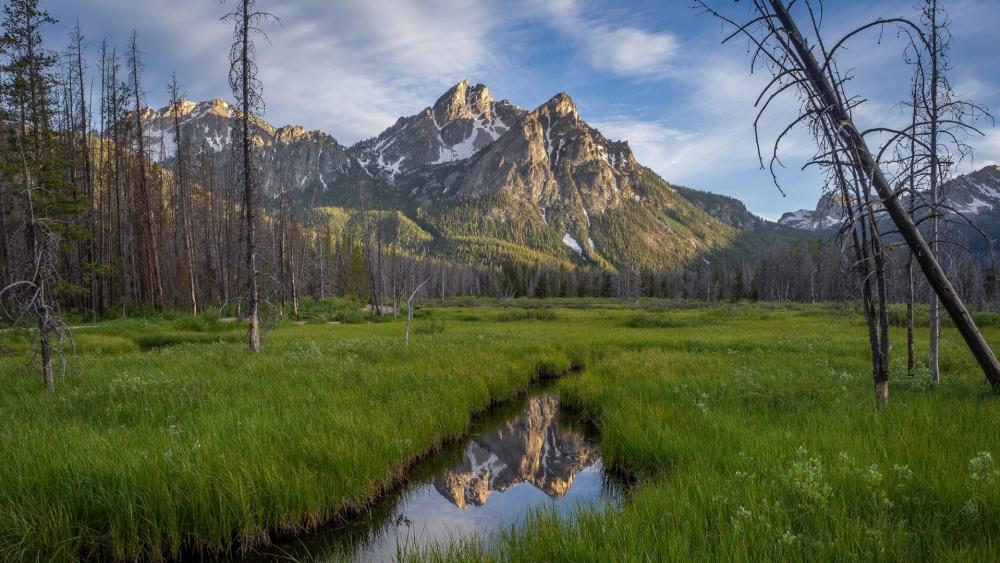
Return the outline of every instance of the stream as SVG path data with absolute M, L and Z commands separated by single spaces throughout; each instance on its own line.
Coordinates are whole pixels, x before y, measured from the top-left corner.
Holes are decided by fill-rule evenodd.
M 469 435 L 416 465 L 403 485 L 376 503 L 365 513 L 298 538 L 278 543 L 243 561 L 273 560 L 278 557 L 292 560 L 377 562 L 394 560 L 401 549 L 416 549 L 474 535 L 490 543 L 502 532 L 521 527 L 531 510 L 548 509 L 567 519 L 580 507 L 618 506 L 624 498 L 625 486 L 604 471 L 600 450 L 594 431 L 568 413 L 561 413 L 558 396 L 543 390 L 501 406 L 477 419 Z

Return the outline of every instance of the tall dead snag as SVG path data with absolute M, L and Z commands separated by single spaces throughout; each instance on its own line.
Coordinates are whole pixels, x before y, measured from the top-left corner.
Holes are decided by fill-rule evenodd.
M 936 257 L 945 236 L 944 225 L 954 218 L 970 223 L 963 213 L 949 205 L 942 188 L 952 172 L 953 166 L 971 155 L 971 149 L 964 140 L 966 135 L 983 135 L 974 125 L 979 121 L 992 121 L 992 117 L 986 108 L 957 98 L 948 78 L 951 69 L 949 55 L 951 39 L 947 14 L 939 5 L 938 0 L 923 0 L 920 21 L 922 36 L 916 36 L 915 32 L 907 30 L 910 40 L 910 61 L 914 69 L 914 94 L 913 99 L 914 123 L 906 133 L 915 140 L 912 144 L 916 149 L 921 166 L 913 171 L 926 188 L 926 193 L 915 192 L 911 195 L 923 200 L 917 222 L 929 221 L 929 244 Z M 940 307 L 937 294 L 930 295 L 930 317 L 929 368 L 933 384 L 937 385 L 940 380 L 939 352 L 940 330 Z M 988 237 L 980 230 L 989 249 L 993 245 Z
M 423 287 L 427 285 L 432 280 L 428 278 L 415 287 L 407 301 L 407 318 L 405 334 L 405 345 L 408 349 L 410 336 L 410 330 L 413 318 L 414 302 L 416 297 Z
M 936 257 L 939 249 L 941 190 L 940 182 L 941 164 L 938 154 L 938 146 L 940 115 L 939 87 L 941 78 L 941 70 L 939 66 L 946 46 L 942 45 L 936 0 L 931 0 L 925 9 L 929 45 L 928 50 L 930 69 L 929 96 L 925 105 L 929 122 L 928 131 L 928 142 L 930 158 L 930 167 L 929 176 L 931 207 L 931 221 L 930 246 Z M 932 292 L 930 299 L 929 353 L 928 362 L 933 384 L 937 385 L 940 380 L 939 349 L 940 337 L 940 319 L 939 302 L 936 293 Z
M 815 44 L 811 46 L 782 0 L 753 0 L 750 4 L 755 17 L 747 23 L 739 24 L 727 18 L 703 2 L 698 3 L 707 12 L 734 26 L 736 30 L 729 38 L 742 34 L 755 46 L 752 67 L 765 69 L 774 76 L 759 99 L 765 100 L 761 112 L 765 111 L 772 101 L 786 92 L 797 93 L 804 109 L 782 134 L 803 123 L 811 124 L 814 130 L 828 131 L 833 142 L 828 155 L 820 155 L 813 162 L 872 187 L 878 199 L 874 203 L 889 217 L 908 247 L 981 367 L 991 385 L 1000 388 L 1000 363 L 982 336 L 964 304 L 945 274 L 930 246 L 921 234 L 900 199 L 903 190 L 894 189 L 867 144 L 865 133 L 890 131 L 884 128 L 863 132 L 855 126 L 850 110 L 861 102 L 845 96 L 844 85 L 837 72 L 836 54 L 850 38 L 868 29 L 896 25 L 912 30 L 915 36 L 924 38 L 920 28 L 904 18 L 880 19 L 852 31 L 828 49 L 823 42 L 814 1 L 805 0 L 797 3 L 807 13 Z M 887 382 L 883 386 L 876 371 L 875 378 L 876 396 L 881 403 L 887 398 Z M 913 132 L 891 131 L 896 138 L 915 137 Z M 874 212 L 873 206 L 867 205 L 867 213 Z M 822 65 L 817 58 L 817 54 L 822 57 Z
M 90 235 L 85 239 L 83 251 L 88 271 L 84 276 L 88 291 L 90 320 L 96 321 L 101 312 L 101 303 L 97 281 L 96 268 L 97 259 L 95 245 L 96 231 L 95 216 L 97 212 L 95 201 L 95 190 L 89 129 L 91 118 L 85 87 L 84 38 L 78 22 L 71 33 L 70 55 L 71 73 L 75 81 L 78 108 L 77 125 L 79 129 L 81 148 L 83 194 L 88 205 L 87 216 L 87 229 Z
M 175 172 L 174 176 L 177 199 L 175 213 L 179 215 L 182 232 L 192 315 L 198 315 L 198 308 L 196 274 L 194 260 L 194 247 L 191 223 L 192 201 L 188 179 L 188 147 L 181 126 L 182 103 L 180 92 L 180 87 L 174 74 L 168 87 L 171 100 L 170 104 L 174 130 L 175 160 Z
M 143 281 L 145 297 L 158 310 L 164 309 L 164 299 L 154 218 L 154 209 L 151 199 L 146 161 L 146 151 L 144 130 L 141 80 L 142 64 L 140 59 L 137 41 L 137 32 L 132 32 L 129 48 L 130 82 L 130 92 L 133 98 L 133 119 L 135 128 L 136 162 L 135 193 L 134 197 L 136 230 L 143 269 Z
M 246 266 L 248 278 L 246 314 L 249 322 L 248 339 L 251 352 L 258 352 L 261 346 L 259 288 L 258 281 L 256 215 L 258 180 L 255 167 L 255 141 L 252 135 L 252 119 L 263 112 L 262 85 L 257 77 L 256 52 L 252 35 L 264 33 L 257 25 L 275 19 L 272 14 L 254 11 L 255 0 L 237 0 L 237 8 L 222 18 L 234 23 L 233 43 L 230 54 L 229 82 L 240 110 L 234 116 L 237 122 L 234 128 L 235 146 L 238 153 L 236 178 L 242 189 L 242 202 L 246 226 Z

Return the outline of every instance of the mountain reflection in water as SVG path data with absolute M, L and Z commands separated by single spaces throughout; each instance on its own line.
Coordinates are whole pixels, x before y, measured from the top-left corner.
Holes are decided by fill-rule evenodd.
M 573 479 L 579 472 L 595 463 L 598 458 L 595 448 L 588 443 L 581 434 L 557 425 L 559 406 L 558 399 L 550 394 L 530 398 L 521 416 L 504 424 L 496 430 L 473 438 L 465 451 L 464 459 L 434 479 L 434 488 L 456 506 L 464 510 L 471 505 L 478 507 L 485 505 L 494 491 L 503 492 L 522 483 L 529 483 L 552 498 L 563 498 L 573 485 Z
M 392 561 L 402 548 L 416 549 L 471 535 L 490 541 L 497 534 L 523 522 L 531 510 L 546 509 L 567 518 L 579 507 L 599 507 L 620 502 L 620 489 L 604 473 L 597 442 L 589 439 L 583 429 L 569 420 L 561 420 L 557 396 L 543 394 L 529 397 L 521 402 L 493 413 L 476 424 L 475 432 L 466 441 L 433 456 L 415 468 L 406 485 L 377 504 L 363 517 L 272 548 L 270 555 L 294 556 L 301 554 L 314 561 Z

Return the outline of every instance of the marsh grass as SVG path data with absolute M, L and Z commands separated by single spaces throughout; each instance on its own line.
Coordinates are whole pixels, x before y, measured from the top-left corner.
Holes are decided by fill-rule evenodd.
M 943 385 L 930 389 L 922 375 L 904 376 L 897 356 L 889 408 L 880 413 L 873 406 L 865 337 L 857 318 L 831 306 L 778 307 L 738 304 L 698 310 L 638 311 L 592 299 L 558 311 L 548 323 L 529 316 L 494 322 L 514 309 L 477 302 L 462 308 L 426 308 L 415 326 L 439 324 L 447 330 L 414 331 L 408 351 L 402 345 L 403 323 L 285 326 L 271 333 L 260 355 L 245 353 L 241 327 L 167 319 L 107 323 L 76 336 L 81 348 L 52 396 L 45 394 L 12 337 L 0 337 L 9 350 L 0 360 L 0 560 L 153 559 L 238 550 L 313 528 L 346 510 L 361 509 L 397 480 L 415 460 L 466 431 L 474 414 L 525 389 L 536 377 L 585 368 L 557 384 L 563 402 L 599 426 L 605 462 L 639 481 L 623 508 L 581 514 L 571 522 L 540 512 L 526 528 L 506 534 L 497 544 L 467 537 L 447 546 L 406 551 L 406 558 L 534 561 L 676 560 L 993 559 L 1000 535 L 1000 408 L 954 330 L 946 330 L 942 349 Z M 684 315 L 709 321 L 662 330 L 623 330 L 636 315 Z M 1000 330 L 986 329 L 989 342 L 1000 344 Z
M 225 342 L 230 334 L 242 338 L 242 329 L 184 333 L 167 321 L 117 322 L 85 334 L 87 342 L 50 397 L 42 392 L 23 356 L 0 358 L 0 412 L 0 560 L 148 559 L 173 558 L 197 551 L 222 552 L 259 545 L 274 535 L 308 530 L 345 510 L 362 507 L 402 475 L 404 468 L 443 442 L 464 434 L 472 416 L 494 402 L 523 391 L 538 374 L 570 369 L 573 356 L 550 339 L 525 344 L 488 329 L 412 338 L 410 350 L 403 349 L 401 323 L 332 326 L 310 325 L 280 329 L 271 334 L 261 355 L 251 356 L 241 343 Z M 173 345 L 145 351 L 135 351 L 163 341 Z
M 940 388 L 931 387 L 924 368 L 914 376 L 896 375 L 889 407 L 881 412 L 874 408 L 863 337 L 850 319 L 792 313 L 762 321 L 755 314 L 728 320 L 726 331 L 714 326 L 698 326 L 663 333 L 640 331 L 642 335 L 661 334 L 661 341 L 623 342 L 610 346 L 578 377 L 559 382 L 562 401 L 587 414 L 599 424 L 605 462 L 635 474 L 640 481 L 626 506 L 601 512 L 583 511 L 571 522 L 541 511 L 525 525 L 493 542 L 475 539 L 411 551 L 407 558 L 444 561 L 613 561 L 690 560 L 719 561 L 952 560 L 993 561 L 1000 548 L 1000 426 L 994 423 L 1000 413 L 1000 399 L 985 387 L 980 373 L 955 332 L 947 331 L 943 347 L 946 376 Z M 988 341 L 1000 345 L 997 331 L 987 330 Z M 901 374 L 903 358 L 896 359 L 896 374 Z M 919 332 L 918 343 L 926 342 L 926 331 Z

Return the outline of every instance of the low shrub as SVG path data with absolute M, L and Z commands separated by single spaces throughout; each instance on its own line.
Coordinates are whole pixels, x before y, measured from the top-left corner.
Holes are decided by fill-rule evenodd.
M 896 327 L 905 328 L 908 323 L 905 304 L 891 304 L 888 311 L 890 324 Z M 918 304 L 914 308 L 913 314 L 914 320 L 914 325 L 918 327 L 925 327 L 929 326 L 929 310 L 927 306 Z
M 994 312 L 979 312 L 972 315 L 975 321 L 980 328 L 987 327 L 1000 327 L 1000 313 Z
M 373 320 L 373 316 L 359 309 L 354 310 L 344 310 L 335 312 L 329 317 L 331 320 L 347 324 L 363 324 Z
M 129 337 L 143 350 L 147 350 L 191 343 L 196 344 L 200 343 L 233 342 L 242 340 L 244 336 L 243 331 L 224 333 L 206 333 L 166 331 L 143 334 L 134 334 Z
M 497 317 L 497 321 L 502 322 L 529 321 L 529 320 L 544 321 L 553 321 L 559 319 L 555 311 L 548 309 L 511 309 L 499 313 Z
M 414 333 L 419 334 L 431 335 L 440 334 L 445 331 L 445 323 L 439 320 L 430 320 L 432 321 L 416 324 L 413 327 Z
M 7 332 L 5 333 L 0 333 L 0 356 L 12 356 L 24 354 L 31 350 L 31 344 L 27 336 L 21 332 Z
M 662 315 L 639 314 L 629 317 L 625 322 L 625 326 L 632 328 L 675 328 L 688 327 L 697 324 L 696 319 L 681 317 Z
M 206 332 L 216 332 L 226 330 L 228 327 L 218 321 L 217 315 L 206 315 L 189 316 L 185 316 L 172 320 L 170 323 L 171 328 L 181 331 Z

